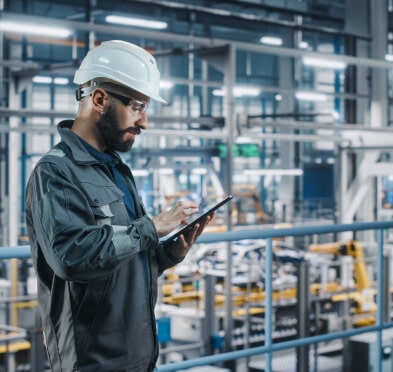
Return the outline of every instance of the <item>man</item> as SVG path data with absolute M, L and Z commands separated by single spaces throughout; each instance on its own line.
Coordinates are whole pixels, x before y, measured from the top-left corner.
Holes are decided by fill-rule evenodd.
M 147 215 L 141 202 L 130 170 L 116 153 L 129 151 L 137 135 L 147 128 L 147 109 L 150 98 L 165 103 L 159 94 L 159 72 L 154 58 L 140 47 L 123 41 L 108 41 L 91 50 L 82 62 L 73 80 L 81 87 L 77 90 L 77 98 L 80 102 L 75 121 L 68 120 L 59 123 L 58 128 L 62 140 L 39 161 L 29 180 L 26 191 L 26 219 L 34 265 L 38 278 L 38 295 L 49 362 L 53 371 L 79 371 L 83 372 L 122 371 L 144 372 L 154 370 L 158 352 L 154 311 L 157 294 L 157 277 L 166 269 L 180 262 L 201 233 L 211 216 L 168 247 L 159 243 L 159 238 L 166 235 L 182 223 L 187 223 L 187 217 L 198 211 L 198 205 L 190 201 L 179 202 L 171 209 L 151 218 Z

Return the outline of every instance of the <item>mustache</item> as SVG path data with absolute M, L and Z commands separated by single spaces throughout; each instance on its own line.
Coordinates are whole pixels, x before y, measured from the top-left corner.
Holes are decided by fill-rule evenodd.
M 122 134 L 131 133 L 138 135 L 141 134 L 141 128 L 137 127 L 129 127 L 125 129 L 118 131 Z

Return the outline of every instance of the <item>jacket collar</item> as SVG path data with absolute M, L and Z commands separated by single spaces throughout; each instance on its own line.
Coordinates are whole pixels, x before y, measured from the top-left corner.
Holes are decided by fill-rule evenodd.
M 72 126 L 74 122 L 73 120 L 63 120 L 58 124 L 57 128 L 62 140 L 70 150 L 72 155 L 76 162 L 83 163 L 100 163 L 92 154 L 90 154 L 82 143 L 80 139 L 75 133 L 71 131 Z M 121 157 L 116 153 L 112 154 L 121 162 Z

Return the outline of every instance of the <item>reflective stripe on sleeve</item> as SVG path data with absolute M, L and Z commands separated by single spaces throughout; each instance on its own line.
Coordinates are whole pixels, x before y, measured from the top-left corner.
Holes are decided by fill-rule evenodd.
M 112 228 L 114 233 L 112 239 L 113 244 L 116 250 L 116 252 L 120 254 L 123 253 L 130 248 L 130 244 L 131 242 L 130 237 L 128 233 L 128 226 L 113 225 L 111 226 Z

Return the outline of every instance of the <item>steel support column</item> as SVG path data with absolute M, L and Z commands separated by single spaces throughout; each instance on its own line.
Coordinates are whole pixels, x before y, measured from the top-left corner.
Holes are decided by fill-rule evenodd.
M 236 49 L 231 43 L 225 46 L 209 48 L 199 52 L 199 56 L 204 59 L 214 67 L 223 72 L 224 76 L 225 95 L 224 102 L 224 112 L 226 127 L 227 156 L 225 166 L 225 190 L 227 194 L 232 194 L 233 156 L 232 151 L 236 129 L 236 119 L 234 105 L 234 96 L 233 91 L 236 81 Z M 232 310 L 232 243 L 227 241 L 227 263 L 225 283 L 225 314 L 224 325 L 225 331 L 224 346 L 226 352 L 232 350 L 232 331 L 233 327 Z M 229 231 L 232 230 L 231 208 L 227 206 L 227 226 Z M 232 371 L 236 370 L 234 365 L 229 365 Z

